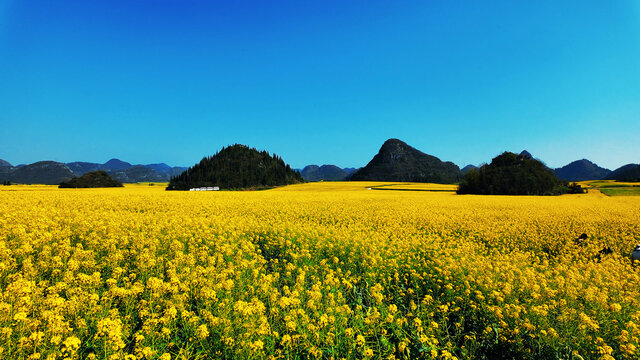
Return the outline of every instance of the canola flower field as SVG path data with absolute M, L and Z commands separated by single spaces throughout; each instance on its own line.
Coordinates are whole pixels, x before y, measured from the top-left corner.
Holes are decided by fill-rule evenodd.
M 313 183 L 255 192 L 166 192 L 162 186 L 131 185 L 113 189 L 59 189 L 49 186 L 11 186 L 0 189 L 0 358 L 5 359 L 363 359 L 483 359 L 636 359 L 640 357 L 640 267 L 632 267 L 630 252 L 640 240 L 640 197 L 607 197 L 593 189 L 587 194 L 550 197 L 461 196 L 446 192 L 366 190 L 381 183 Z M 583 232 L 589 236 L 584 246 L 576 246 L 573 240 Z M 615 253 L 597 259 L 598 250 L 609 245 Z

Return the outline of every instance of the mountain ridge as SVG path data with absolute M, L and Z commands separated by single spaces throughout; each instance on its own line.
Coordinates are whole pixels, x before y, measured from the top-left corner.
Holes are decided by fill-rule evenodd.
M 604 178 L 611 174 L 611 170 L 600 167 L 594 163 L 586 159 L 580 159 L 572 162 L 564 166 L 554 170 L 555 173 L 561 180 L 572 181 L 599 180 Z
M 640 181 L 640 164 L 631 163 L 622 166 L 616 169 L 609 174 L 605 179 L 611 180 L 622 181 L 626 181 L 635 182 Z
M 349 172 L 335 165 L 325 164 L 321 166 L 315 165 L 308 165 L 303 168 L 300 172 L 305 181 L 343 181 L 347 179 L 350 174 Z
M 360 169 L 353 174 L 350 179 L 353 181 L 396 181 L 419 182 L 450 183 L 454 183 L 461 180 L 462 174 L 458 166 L 451 162 L 444 162 L 434 156 L 422 152 L 410 146 L 399 139 L 391 138 L 384 142 L 379 151 L 365 167 Z
M 168 182 L 173 176 L 177 176 L 184 171 L 187 167 L 172 167 L 164 163 L 144 165 L 134 165 L 116 158 L 113 158 L 103 164 L 78 161 L 67 163 L 52 161 L 39 161 L 34 163 L 16 167 L 12 166 L 8 161 L 2 160 L 0 164 L 0 181 L 9 181 L 14 183 L 37 184 L 58 184 L 94 171 L 103 170 L 118 181 L 126 183 L 145 182 Z

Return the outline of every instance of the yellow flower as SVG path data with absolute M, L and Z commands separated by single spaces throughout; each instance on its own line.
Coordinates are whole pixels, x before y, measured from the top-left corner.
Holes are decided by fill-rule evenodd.
M 345 330 L 345 336 L 349 337 L 353 336 L 354 332 L 354 330 L 350 327 Z
M 198 336 L 200 339 L 204 339 L 208 337 L 209 336 L 209 332 L 207 328 L 206 324 L 201 324 L 196 330 L 196 332 Z
M 285 347 L 286 347 L 290 346 L 292 339 L 290 335 L 287 334 L 283 336 L 281 340 L 281 345 Z
M 373 350 L 369 348 L 365 348 L 364 352 L 364 356 L 367 358 L 369 358 L 373 356 L 374 354 Z
M 77 351 L 79 348 L 81 344 L 81 340 L 75 336 L 69 336 L 71 337 L 67 337 L 63 342 L 65 352 L 73 353 Z

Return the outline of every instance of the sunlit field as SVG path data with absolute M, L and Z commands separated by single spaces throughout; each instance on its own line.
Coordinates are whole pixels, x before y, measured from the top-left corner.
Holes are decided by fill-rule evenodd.
M 610 180 L 598 180 L 596 181 L 587 181 L 581 182 L 581 185 L 586 188 L 596 189 L 606 195 L 611 196 L 640 196 L 640 183 L 635 182 L 621 182 Z
M 637 359 L 640 355 L 640 267 L 632 267 L 630 252 L 640 240 L 640 196 L 608 197 L 599 192 L 555 197 L 463 196 L 450 191 L 368 191 L 386 183 L 325 183 L 295 185 L 266 191 L 168 192 L 160 185 L 132 185 L 110 189 L 60 189 L 50 186 L 0 186 L 0 359 L 166 359 L 269 358 L 292 359 L 336 358 L 531 359 Z M 395 188 L 429 190 L 428 186 L 408 184 Z M 583 232 L 589 237 L 581 247 L 573 242 Z M 613 254 L 598 256 L 602 247 L 611 247 Z

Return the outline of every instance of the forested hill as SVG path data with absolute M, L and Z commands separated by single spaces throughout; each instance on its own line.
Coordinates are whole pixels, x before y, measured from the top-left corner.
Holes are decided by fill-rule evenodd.
M 461 180 L 462 174 L 458 166 L 450 162 L 444 162 L 434 156 L 426 154 L 416 149 L 397 139 L 389 139 L 382 146 L 379 151 L 369 163 L 363 168 L 354 173 L 350 179 L 354 181 L 398 181 L 421 182 L 448 183 L 454 183 Z
M 582 193 L 583 191 L 579 185 L 569 183 L 556 177 L 555 173 L 541 162 L 533 158 L 528 154 L 517 154 L 509 152 L 505 152 L 494 158 L 491 163 L 467 172 L 457 191 L 458 194 L 505 195 L 558 195 L 568 193 Z
M 203 158 L 199 163 L 189 168 L 179 175 L 172 178 L 166 190 L 187 190 L 191 188 L 217 186 L 223 189 L 238 189 L 271 187 L 304 182 L 299 172 L 295 171 L 277 155 L 271 155 L 266 151 L 259 151 L 244 145 L 236 144 L 222 149 L 215 155 Z

